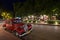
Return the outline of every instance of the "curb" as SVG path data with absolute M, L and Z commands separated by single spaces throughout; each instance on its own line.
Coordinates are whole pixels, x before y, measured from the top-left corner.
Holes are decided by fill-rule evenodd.
M 55 26 L 60 26 L 60 24 L 57 25 L 53 24 L 33 24 L 36 25 L 44 25 Z

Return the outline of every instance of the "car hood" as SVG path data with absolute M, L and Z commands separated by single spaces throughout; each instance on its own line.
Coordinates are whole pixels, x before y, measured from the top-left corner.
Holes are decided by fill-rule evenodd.
M 16 24 L 13 25 L 17 26 L 23 26 L 25 24 L 23 23 L 20 23 Z

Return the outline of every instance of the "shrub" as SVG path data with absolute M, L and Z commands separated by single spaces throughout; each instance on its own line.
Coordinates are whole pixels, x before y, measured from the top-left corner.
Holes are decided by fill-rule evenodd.
M 35 23 L 37 21 L 35 20 L 32 22 Z
M 56 22 L 52 20 L 50 20 L 46 22 L 48 22 L 48 24 L 54 24 Z
M 60 24 L 60 20 L 56 21 L 59 23 L 57 24 Z

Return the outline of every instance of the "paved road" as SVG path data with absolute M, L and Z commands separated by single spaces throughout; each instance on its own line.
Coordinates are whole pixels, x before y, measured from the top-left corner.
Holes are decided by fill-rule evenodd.
M 0 40 L 21 40 L 15 36 L 7 31 L 5 31 L 2 27 L 2 23 L 0 23 Z
M 28 36 L 28 40 L 60 40 L 60 26 L 54 26 L 42 25 L 33 25 L 33 32 Z
M 27 38 L 27 40 L 60 40 L 60 26 L 48 26 L 48 25 L 33 25 L 33 30 L 32 33 L 28 35 L 26 38 Z M 0 26 L 0 40 L 21 40 L 19 38 L 15 37 L 14 35 L 4 30 L 3 29 L 2 26 Z M 1 25 L 1 24 L 0 24 Z

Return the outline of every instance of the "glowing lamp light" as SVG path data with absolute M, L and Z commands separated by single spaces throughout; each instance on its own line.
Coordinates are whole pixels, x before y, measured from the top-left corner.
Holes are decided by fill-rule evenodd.
M 55 21 L 55 25 L 58 25 L 58 23 L 59 22 Z
M 29 15 L 28 18 L 31 18 Z
M 38 23 L 37 20 L 36 23 Z
M 29 21 L 26 22 L 29 23 Z
M 32 14 L 32 19 L 34 17 Z
M 28 18 L 24 19 L 27 20 L 28 20 Z

